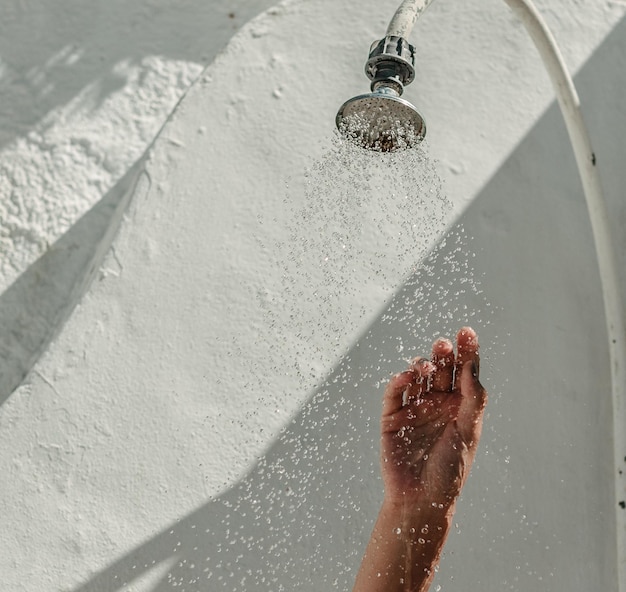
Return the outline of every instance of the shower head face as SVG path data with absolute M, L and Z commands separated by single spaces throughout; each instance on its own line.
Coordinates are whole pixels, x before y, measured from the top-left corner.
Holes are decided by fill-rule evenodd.
M 426 126 L 423 118 L 412 104 L 405 100 L 392 94 L 379 91 L 355 97 L 345 102 L 340 109 L 336 117 L 337 127 L 345 138 L 366 149 L 383 152 L 392 152 L 414 147 L 422 141 L 426 133 Z

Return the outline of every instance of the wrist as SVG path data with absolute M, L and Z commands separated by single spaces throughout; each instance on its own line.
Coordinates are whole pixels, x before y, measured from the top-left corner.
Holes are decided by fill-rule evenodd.
M 455 508 L 456 498 L 450 500 L 448 499 L 436 500 L 424 495 L 413 496 L 397 495 L 391 495 L 385 494 L 383 501 L 383 508 L 398 515 L 413 515 L 422 517 L 427 515 L 438 516 L 444 516 L 453 515 Z
M 385 497 L 380 513 L 388 518 L 389 523 L 393 523 L 395 529 L 409 540 L 420 541 L 425 538 L 431 543 L 440 540 L 442 544 L 451 526 L 455 508 L 455 501 L 445 503 L 424 498 L 423 499 L 391 498 Z M 424 538 L 424 526 L 431 536 Z

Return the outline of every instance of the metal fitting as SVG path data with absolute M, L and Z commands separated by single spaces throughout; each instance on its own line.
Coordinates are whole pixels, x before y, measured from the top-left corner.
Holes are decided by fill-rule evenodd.
M 368 60 L 365 66 L 365 73 L 371 81 L 371 90 L 375 91 L 382 86 L 392 88 L 401 96 L 405 86 L 413 81 L 415 77 L 415 47 L 402 37 L 394 36 L 388 36 L 378 41 L 374 41 L 371 47 Z

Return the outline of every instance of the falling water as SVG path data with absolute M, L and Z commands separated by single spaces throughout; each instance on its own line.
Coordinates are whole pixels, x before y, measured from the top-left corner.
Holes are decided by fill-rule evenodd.
M 285 200 L 289 240 L 276 243 L 276 251 L 284 254 L 282 280 L 283 305 L 289 309 L 289 339 L 296 339 L 305 355 L 320 359 L 321 366 L 326 368 L 344 354 L 376 318 L 402 325 L 402 330 L 391 329 L 387 339 L 397 341 L 408 329 L 411 342 L 397 345 L 397 355 L 411 356 L 415 347 L 426 347 L 439 332 L 449 333 L 472 321 L 476 310 L 468 306 L 468 296 L 479 297 L 479 283 L 473 272 L 469 240 L 461 227 L 447 228 L 453 221 L 453 206 L 446 196 L 434 164 L 422 147 L 395 153 L 379 153 L 364 150 L 350 143 L 338 141 L 304 175 L 304 199 L 299 200 L 288 190 Z M 480 296 L 479 310 L 486 304 Z
M 273 372 L 293 375 L 294 392 L 282 394 L 283 399 L 300 398 L 300 409 L 244 479 L 170 532 L 172 548 L 181 559 L 167 574 L 168 589 L 225 591 L 350 590 L 382 496 L 378 452 L 381 389 L 391 373 L 404 369 L 409 358 L 427 351 L 435 336 L 452 333 L 463 324 L 474 324 L 478 330 L 488 321 L 488 306 L 472 268 L 471 242 L 460 227 L 452 226 L 453 210 L 430 159 L 422 148 L 398 153 L 376 154 L 337 141 L 303 176 L 302 183 L 292 180 L 284 195 L 283 227 L 275 235 L 284 239 L 271 246 L 281 285 L 270 287 L 265 329 L 254 337 L 273 347 L 273 341 L 282 343 L 283 358 L 272 368 L 246 368 L 247 373 L 267 386 Z M 276 224 L 273 212 L 260 224 Z

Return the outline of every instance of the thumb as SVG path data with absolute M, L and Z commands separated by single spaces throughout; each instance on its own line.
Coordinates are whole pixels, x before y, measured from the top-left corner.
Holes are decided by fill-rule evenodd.
M 459 380 L 457 380 L 457 387 L 462 398 L 457 421 L 462 436 L 468 447 L 476 446 L 481 432 L 483 415 L 487 400 L 487 392 L 481 384 L 478 377 L 478 367 L 475 361 L 468 361 L 461 368 L 461 375 Z

